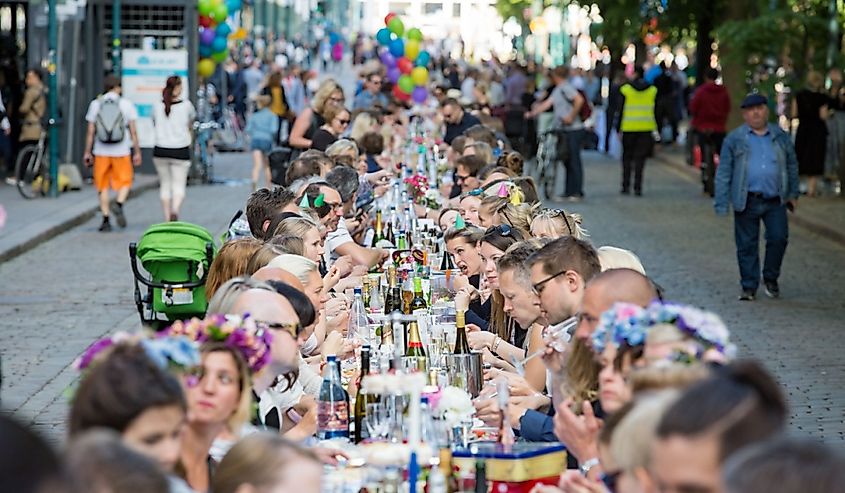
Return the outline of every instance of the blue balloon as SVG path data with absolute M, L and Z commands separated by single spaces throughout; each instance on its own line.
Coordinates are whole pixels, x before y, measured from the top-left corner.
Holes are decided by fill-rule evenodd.
M 211 56 L 213 52 L 213 51 L 210 45 L 200 44 L 199 48 L 199 52 L 200 58 L 207 58 Z
M 391 54 L 395 57 L 402 57 L 404 54 L 404 43 L 402 39 L 396 39 L 391 41 L 389 46 L 389 50 Z
M 242 6 L 242 1 L 240 0 L 227 0 L 226 3 L 228 11 L 231 13 L 235 11 L 240 10 Z
M 333 45 L 337 44 L 340 40 L 340 36 L 335 32 L 330 32 L 329 35 L 330 44 Z
M 415 62 L 415 66 L 422 67 L 426 67 L 430 62 L 430 54 L 426 51 L 421 51 L 418 56 Z
M 229 24 L 225 22 L 223 22 L 216 27 L 215 32 L 217 37 L 227 38 L 231 34 L 232 30 Z
M 392 38 L 392 34 L 388 28 L 382 28 L 377 32 L 376 37 L 377 42 L 382 45 L 386 46 L 391 43 Z
M 211 46 L 213 52 L 219 52 L 227 50 L 227 41 L 225 37 L 221 37 L 217 36 L 214 40 Z

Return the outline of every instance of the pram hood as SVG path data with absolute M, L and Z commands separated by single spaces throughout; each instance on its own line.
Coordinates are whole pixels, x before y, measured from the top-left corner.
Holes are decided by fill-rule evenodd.
M 168 222 L 153 225 L 145 231 L 138 245 L 137 252 L 143 268 L 155 276 L 157 263 L 180 261 L 192 261 L 200 263 L 207 269 L 206 244 L 211 243 L 214 254 L 217 249 L 212 236 L 206 229 L 200 226 L 185 222 Z

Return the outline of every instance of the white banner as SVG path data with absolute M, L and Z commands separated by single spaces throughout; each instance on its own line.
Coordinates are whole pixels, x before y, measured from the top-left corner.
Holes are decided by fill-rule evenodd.
M 188 76 L 188 54 L 186 50 L 146 50 L 128 49 L 122 51 L 122 96 L 133 102 L 137 108 L 139 117 L 136 124 L 140 146 L 146 148 L 153 148 L 155 143 L 153 120 L 153 105 L 162 99 L 162 91 L 169 76 L 176 75 L 182 77 L 182 98 L 186 100 L 190 98 L 190 90 Z

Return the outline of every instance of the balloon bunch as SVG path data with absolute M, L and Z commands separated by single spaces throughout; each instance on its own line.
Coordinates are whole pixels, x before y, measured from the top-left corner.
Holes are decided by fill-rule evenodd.
M 332 60 L 337 62 L 342 60 L 344 52 L 344 44 L 342 36 L 338 32 L 330 31 L 329 34 L 329 39 L 331 47 L 331 54 Z
M 385 48 L 380 55 L 380 59 L 387 69 L 387 77 L 394 85 L 393 92 L 394 96 L 403 101 L 412 100 L 417 103 L 424 103 L 428 96 L 428 90 L 426 86 L 429 79 L 429 73 L 427 67 L 430 62 L 430 54 L 421 48 L 423 36 L 419 28 L 411 28 L 406 31 L 404 24 L 399 16 L 394 13 L 389 13 L 385 18 L 386 27 L 379 30 L 376 35 L 377 42 Z
M 200 60 L 197 67 L 199 75 L 204 78 L 210 77 L 214 72 L 217 63 L 222 63 L 228 56 L 228 40 L 233 33 L 232 28 L 226 21 L 228 16 L 241 9 L 242 0 L 198 0 L 199 24 L 199 50 Z

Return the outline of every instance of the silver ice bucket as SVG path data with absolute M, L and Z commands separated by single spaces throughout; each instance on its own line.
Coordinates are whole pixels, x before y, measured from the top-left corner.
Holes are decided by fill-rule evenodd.
M 484 384 L 483 373 L 482 352 L 473 352 L 469 354 L 444 354 L 449 384 L 466 390 L 473 398 L 478 396 Z

